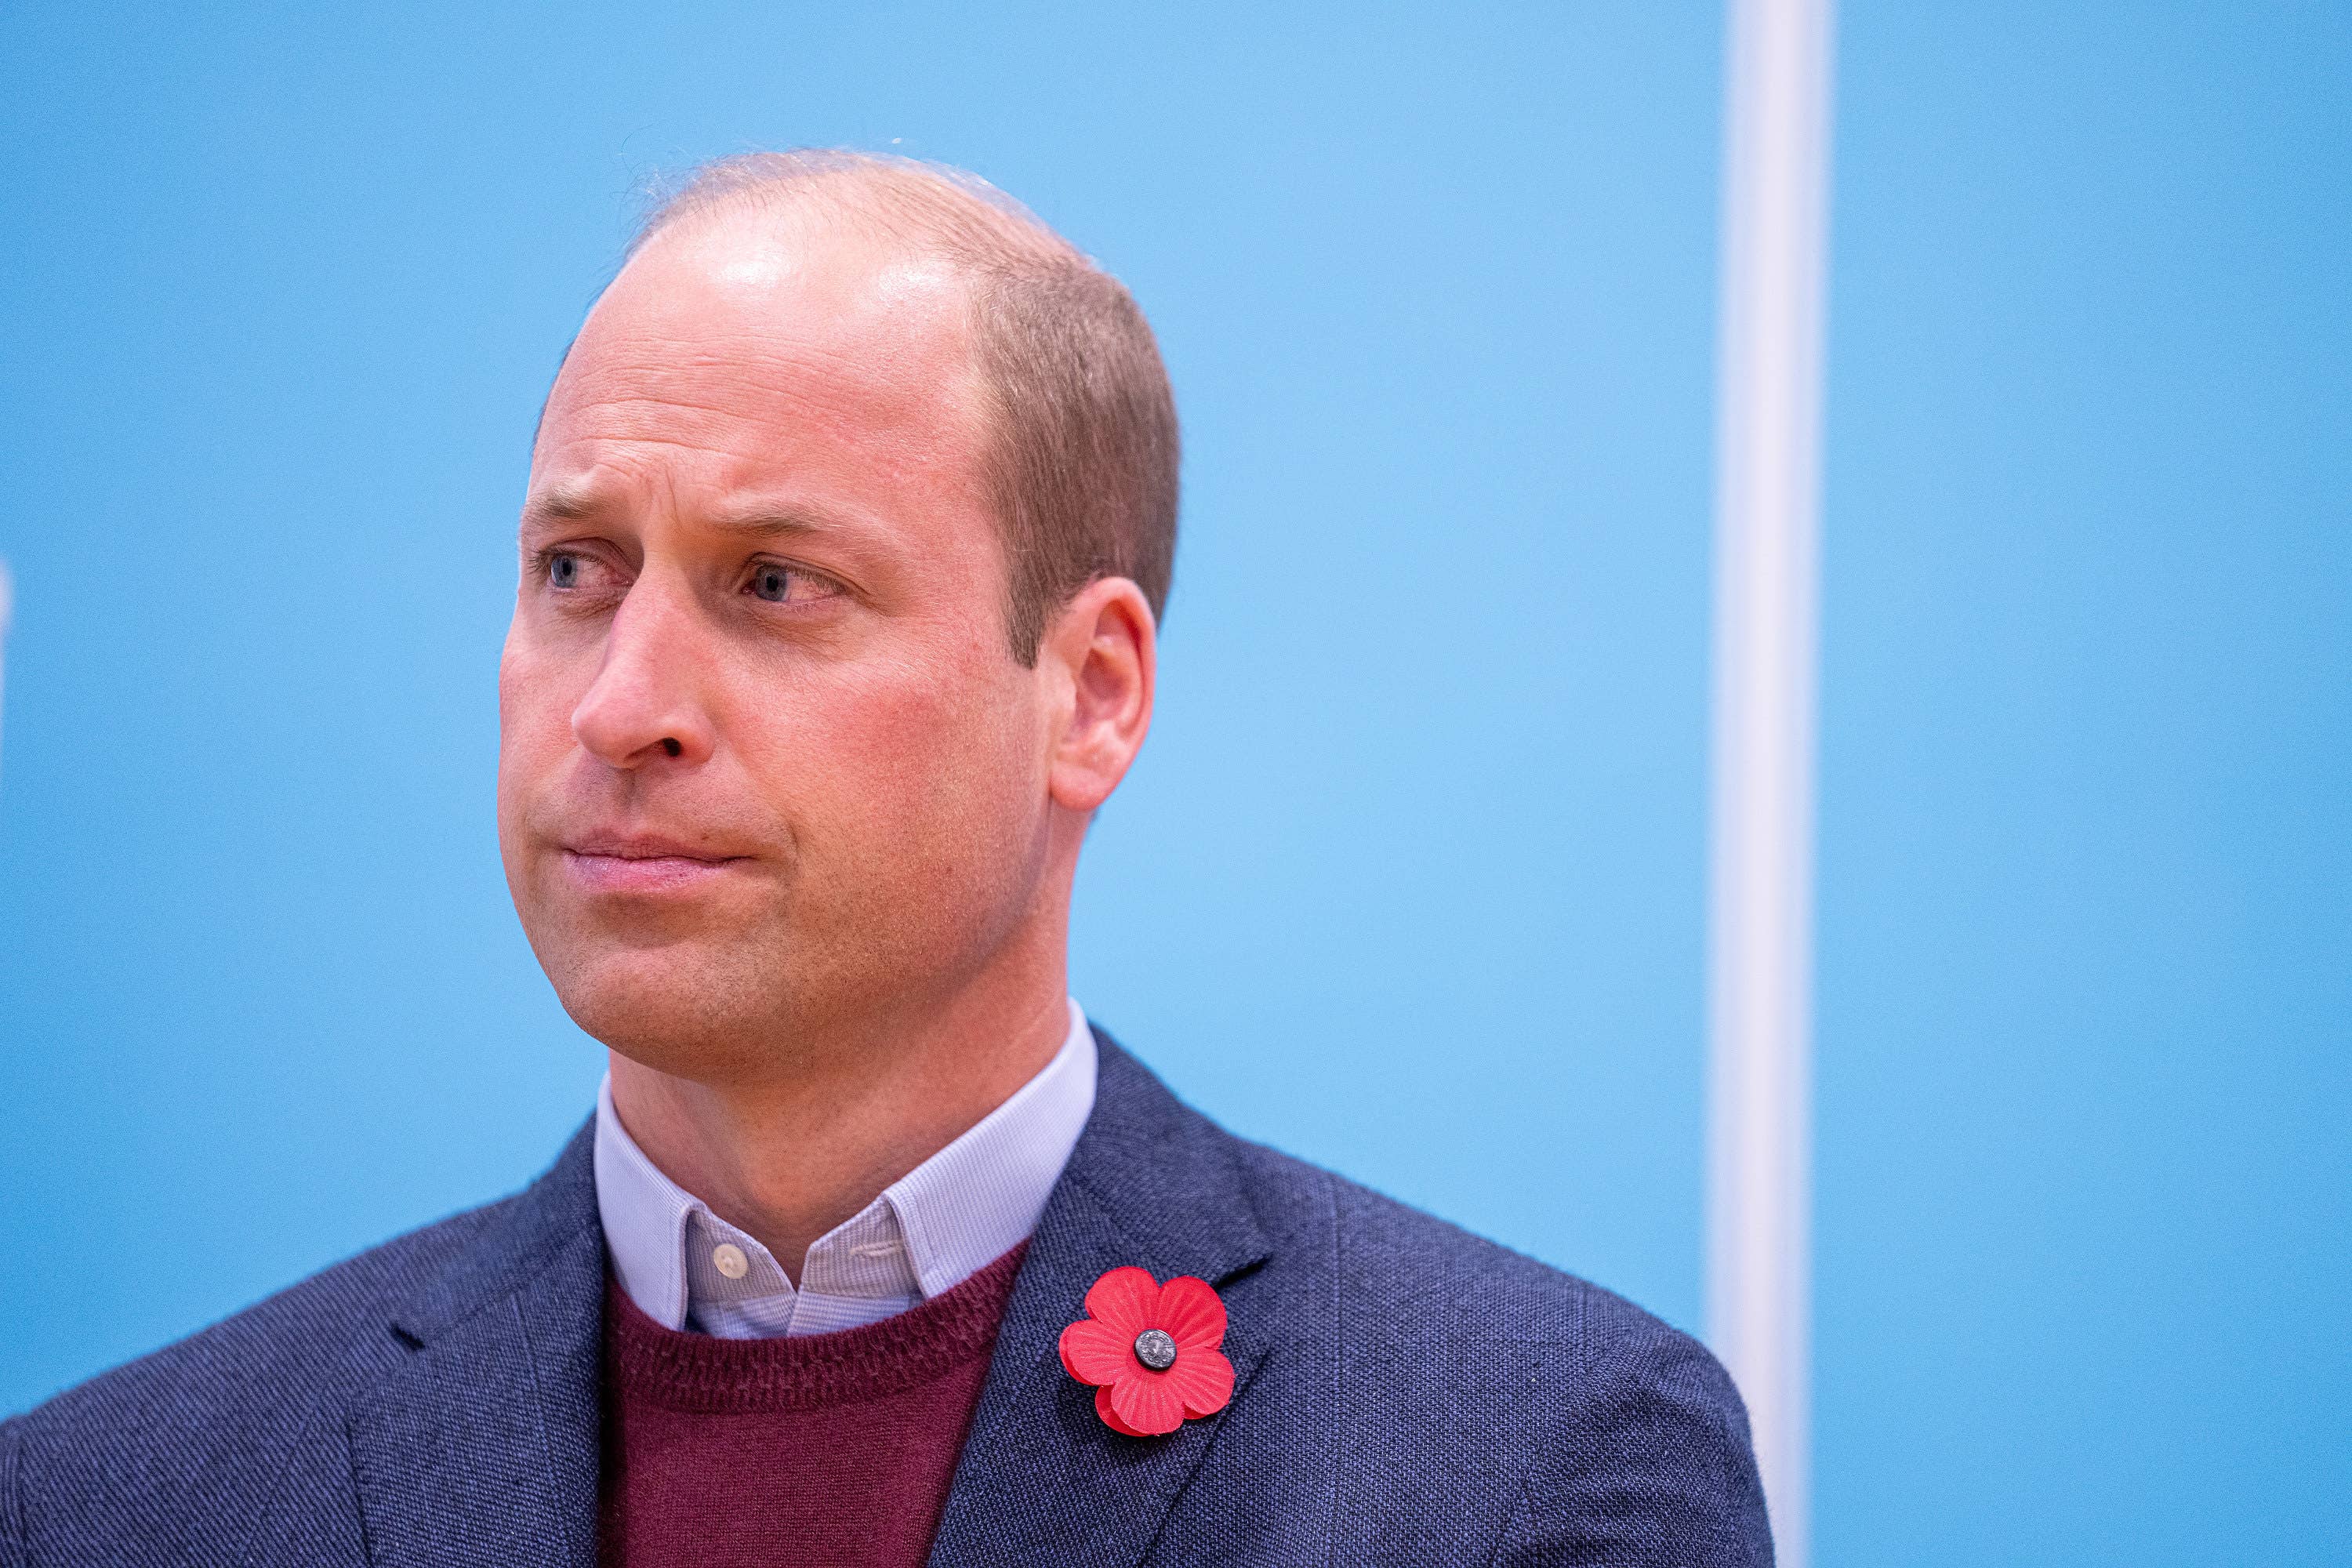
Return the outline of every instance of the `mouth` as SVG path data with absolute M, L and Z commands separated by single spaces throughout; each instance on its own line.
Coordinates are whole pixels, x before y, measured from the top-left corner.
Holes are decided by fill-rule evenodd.
M 706 885 L 733 867 L 747 864 L 751 857 L 717 854 L 678 842 L 650 835 L 588 838 L 560 846 L 567 876 L 585 891 L 613 894 L 651 894 L 691 891 Z

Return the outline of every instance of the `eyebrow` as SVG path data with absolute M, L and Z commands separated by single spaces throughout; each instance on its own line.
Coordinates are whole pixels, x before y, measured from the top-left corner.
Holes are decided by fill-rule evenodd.
M 704 525 L 727 533 L 755 539 L 784 537 L 833 536 L 851 544 L 877 545 L 884 542 L 884 531 L 856 513 L 814 508 L 754 504 L 736 511 L 723 511 L 696 520 Z M 615 497 L 599 486 L 560 482 L 529 500 L 523 511 L 526 527 L 534 521 L 565 522 L 593 521 L 616 510 Z
M 606 510 L 607 502 L 603 495 L 588 487 L 573 484 L 558 484 L 527 498 L 523 510 L 525 521 L 539 518 L 570 521 L 592 519 Z
M 761 537 L 831 532 L 862 535 L 866 530 L 854 520 L 823 513 L 792 510 L 758 509 L 733 514 L 722 514 L 703 520 L 708 525 L 726 532 Z

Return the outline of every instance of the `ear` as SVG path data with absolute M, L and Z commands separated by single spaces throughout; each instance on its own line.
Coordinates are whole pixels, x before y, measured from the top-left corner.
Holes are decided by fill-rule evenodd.
M 1129 578 L 1098 578 L 1076 594 L 1048 624 L 1040 643 L 1039 658 L 1066 699 L 1055 708 L 1048 790 L 1055 803 L 1073 812 L 1091 813 L 1111 795 L 1139 753 L 1150 721 L 1156 681 L 1156 622 L 1141 590 Z

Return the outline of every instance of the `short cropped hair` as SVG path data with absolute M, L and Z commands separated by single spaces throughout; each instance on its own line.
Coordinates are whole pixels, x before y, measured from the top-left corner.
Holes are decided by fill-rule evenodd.
M 1180 440 L 1171 389 L 1150 328 L 1125 286 L 1009 196 L 968 172 L 902 157 L 851 151 L 806 149 L 728 157 L 699 167 L 655 207 L 630 247 L 630 255 L 679 222 L 729 210 L 808 211 L 945 259 L 969 279 L 974 351 L 993 426 L 985 478 L 1002 531 L 1010 584 L 1005 620 L 1013 658 L 1033 667 L 1046 619 L 1089 583 L 1108 575 L 1133 579 L 1159 617 L 1170 593 L 1177 528 Z

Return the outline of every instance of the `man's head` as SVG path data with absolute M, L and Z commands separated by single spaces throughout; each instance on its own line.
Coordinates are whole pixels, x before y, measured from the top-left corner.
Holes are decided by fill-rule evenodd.
M 529 937 L 569 1011 L 588 1031 L 648 1067 L 712 1082 L 768 1073 L 808 1039 L 856 1036 L 1045 964 L 1057 983 L 1069 880 L 1087 821 L 1130 764 L 1150 717 L 1155 619 L 1165 599 L 1174 538 L 1176 440 L 1172 405 L 1149 331 L 1123 289 L 1047 229 L 977 182 L 900 162 L 827 153 L 737 159 L 707 172 L 656 214 L 571 348 L 542 416 L 520 528 L 521 586 L 501 669 L 500 831 L 509 883 Z

